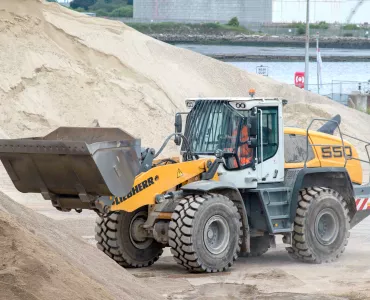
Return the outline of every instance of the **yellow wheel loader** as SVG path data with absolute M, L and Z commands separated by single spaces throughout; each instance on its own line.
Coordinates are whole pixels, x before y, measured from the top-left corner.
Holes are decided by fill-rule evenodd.
M 57 209 L 66 212 L 73 210 L 80 212 L 84 209 L 94 210 L 98 215 L 96 225 L 97 247 L 123 267 L 144 267 L 153 264 L 161 255 L 164 247 L 170 247 L 175 261 L 191 272 L 218 272 L 228 270 L 239 256 L 259 256 L 275 245 L 275 236 L 281 235 L 289 255 L 298 260 L 315 263 L 329 262 L 338 258 L 343 252 L 348 241 L 350 229 L 370 214 L 370 186 L 363 185 L 361 160 L 357 151 L 344 137 L 351 138 L 340 131 L 340 116 L 334 117 L 316 131 L 311 130 L 314 119 L 307 129 L 284 127 L 283 110 L 286 100 L 275 98 L 218 98 L 186 99 L 188 111 L 175 116 L 175 131 L 157 152 L 151 148 L 142 148 L 140 140 L 117 128 L 85 128 L 61 127 L 44 137 L 7 140 L 0 140 L 0 158 L 16 188 L 22 193 L 39 193 Z M 180 148 L 180 157 L 159 159 L 163 149 L 172 138 Z M 182 124 L 183 117 L 186 121 L 183 131 Z M 369 144 L 363 141 L 367 152 Z

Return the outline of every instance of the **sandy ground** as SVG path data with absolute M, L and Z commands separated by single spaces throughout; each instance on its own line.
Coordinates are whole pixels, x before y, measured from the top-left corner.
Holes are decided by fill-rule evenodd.
M 352 229 L 349 243 L 343 256 L 335 263 L 319 265 L 304 264 L 292 260 L 287 254 L 280 238 L 277 238 L 277 249 L 271 249 L 263 256 L 259 258 L 239 258 L 235 265 L 227 273 L 209 274 L 190 274 L 175 263 L 167 247 L 163 255 L 152 267 L 139 269 L 127 269 L 130 273 L 140 280 L 141 284 L 145 285 L 154 289 L 166 299 L 239 299 L 295 299 L 300 300 L 307 299 L 346 299 L 351 300 L 370 299 L 370 233 L 368 229 L 370 225 L 370 217 Z M 94 213 L 88 213 L 78 216 L 58 212 L 45 202 L 32 205 L 33 209 L 56 220 L 56 222 L 67 226 L 89 244 L 95 245 L 94 236 Z
M 154 289 L 148 287 L 117 264 L 102 252 L 82 238 L 80 234 L 75 232 L 75 228 L 39 214 L 33 210 L 14 201 L 0 191 L 0 299 L 8 300 L 51 299 L 57 294 L 59 299 L 109 299 L 146 300 L 161 299 Z M 46 200 L 42 205 L 46 209 L 51 209 Z M 93 225 L 93 219 L 89 218 L 89 223 Z
M 16 224 L 16 219 L 5 212 L 0 211 L 0 247 L 1 251 L 0 256 L 1 265 L 0 270 L 0 299 L 47 299 L 53 294 L 58 294 L 58 299 L 114 299 L 106 289 L 100 284 L 85 274 L 83 275 L 77 267 L 63 260 L 63 256 L 59 255 L 46 243 L 37 238 L 35 233 L 26 230 L 21 226 Z

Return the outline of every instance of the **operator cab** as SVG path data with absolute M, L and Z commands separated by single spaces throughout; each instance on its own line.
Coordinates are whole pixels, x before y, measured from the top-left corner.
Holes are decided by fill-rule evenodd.
M 247 98 L 191 98 L 186 100 L 186 106 L 190 110 L 187 115 L 184 135 L 193 154 L 200 157 L 223 156 L 224 164 L 220 166 L 218 172 L 220 179 L 234 182 L 238 188 L 249 188 L 256 187 L 258 182 L 262 183 L 284 181 L 284 164 L 283 133 L 282 107 L 287 101 L 276 98 L 259 98 L 249 97 Z M 182 153 L 186 153 L 186 145 L 182 143 Z

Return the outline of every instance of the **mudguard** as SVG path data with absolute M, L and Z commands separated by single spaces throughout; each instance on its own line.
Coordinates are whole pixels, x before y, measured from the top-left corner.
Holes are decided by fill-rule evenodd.
M 370 215 L 370 185 L 365 185 L 361 186 L 354 186 L 354 189 L 356 198 L 355 202 L 356 206 L 356 212 L 350 222 L 352 228 L 362 221 Z

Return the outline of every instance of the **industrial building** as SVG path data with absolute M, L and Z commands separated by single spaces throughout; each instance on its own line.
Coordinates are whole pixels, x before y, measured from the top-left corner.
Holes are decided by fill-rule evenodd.
M 163 21 L 180 22 L 213 22 L 217 21 L 223 23 L 228 22 L 232 17 L 237 17 L 242 24 L 249 23 L 272 23 L 272 0 L 134 0 L 134 19 L 141 20 Z

